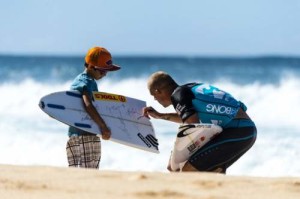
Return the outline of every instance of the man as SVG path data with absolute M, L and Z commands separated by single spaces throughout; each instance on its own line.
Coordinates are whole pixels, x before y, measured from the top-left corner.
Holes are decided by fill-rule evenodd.
M 151 75 L 148 80 L 148 88 L 151 94 L 162 106 L 167 107 L 172 104 L 177 113 L 162 113 L 158 112 L 152 107 L 145 107 L 142 114 L 147 117 L 151 116 L 153 118 L 166 120 L 178 123 L 188 124 L 207 123 L 211 123 L 222 127 L 223 131 L 214 137 L 203 146 L 196 151 L 187 161 L 181 169 L 183 171 L 204 171 L 211 172 L 226 173 L 226 169 L 242 156 L 246 151 L 252 147 L 256 139 L 256 128 L 254 123 L 246 113 L 246 106 L 241 102 L 232 97 L 229 93 L 223 91 L 213 86 L 201 83 L 191 83 L 179 86 L 169 74 L 159 71 Z M 168 169 L 172 170 L 169 161 Z

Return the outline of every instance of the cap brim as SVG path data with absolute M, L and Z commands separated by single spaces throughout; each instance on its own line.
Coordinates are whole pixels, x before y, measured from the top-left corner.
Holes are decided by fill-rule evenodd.
M 121 69 L 121 67 L 117 65 L 111 65 L 107 67 L 101 67 L 95 66 L 96 69 L 98 69 L 106 71 L 116 71 L 120 69 Z

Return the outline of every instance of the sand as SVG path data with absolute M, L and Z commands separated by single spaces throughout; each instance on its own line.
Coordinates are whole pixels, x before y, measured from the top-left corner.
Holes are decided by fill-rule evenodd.
M 255 177 L 235 176 L 207 173 L 171 173 L 149 172 L 130 172 L 108 171 L 51 167 L 0 165 L 0 199 L 39 199 L 43 198 L 48 199 L 88 199 L 93 198 L 110 199 L 137 198 L 148 199 L 152 198 L 159 199 L 165 199 L 169 198 L 180 199 L 192 198 L 211 199 L 226 199 L 230 198 L 245 199 L 300 199 L 300 178 L 292 177 L 269 178 Z

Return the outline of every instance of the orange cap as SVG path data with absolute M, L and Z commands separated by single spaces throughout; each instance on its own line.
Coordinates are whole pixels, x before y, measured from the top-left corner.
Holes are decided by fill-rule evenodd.
M 85 62 L 88 64 L 92 65 L 96 68 L 103 70 L 110 71 L 115 71 L 120 69 L 120 67 L 112 63 L 112 58 L 110 52 L 105 49 L 106 48 L 100 47 L 94 47 L 90 49 L 89 50 L 87 54 L 86 53 Z

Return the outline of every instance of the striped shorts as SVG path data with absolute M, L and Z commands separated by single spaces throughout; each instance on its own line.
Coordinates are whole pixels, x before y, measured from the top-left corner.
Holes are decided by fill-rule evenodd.
M 99 137 L 95 135 L 81 135 L 79 136 L 71 136 L 68 141 L 67 144 L 66 148 L 67 156 L 69 167 L 94 168 L 98 170 L 99 166 L 101 157 L 101 144 L 100 137 Z

